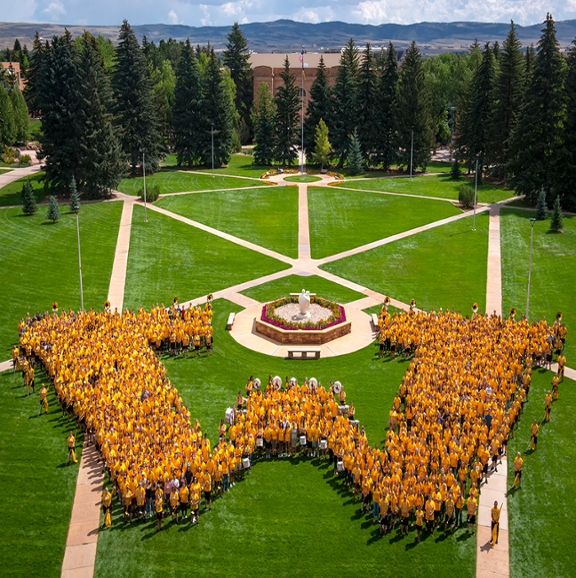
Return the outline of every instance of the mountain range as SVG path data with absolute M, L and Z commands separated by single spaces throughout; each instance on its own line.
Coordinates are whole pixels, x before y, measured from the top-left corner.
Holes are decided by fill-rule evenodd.
M 489 23 L 467 22 L 436 23 L 426 22 L 408 25 L 390 24 L 370 25 L 339 22 L 328 22 L 315 24 L 283 20 L 271 22 L 242 24 L 241 28 L 249 43 L 250 49 L 257 52 L 291 52 L 300 50 L 303 45 L 308 50 L 338 50 L 352 37 L 359 46 L 371 41 L 374 47 L 387 44 L 391 39 L 399 48 L 415 40 L 423 52 L 430 54 L 441 52 L 466 50 L 476 38 L 481 44 L 497 40 L 501 43 L 509 31 L 509 23 Z M 199 27 L 163 24 L 132 26 L 139 39 L 145 35 L 149 41 L 157 42 L 171 38 L 182 40 L 189 38 L 195 44 L 203 45 L 209 43 L 218 51 L 226 47 L 226 37 L 230 30 L 229 26 L 207 26 Z M 12 47 L 16 37 L 30 48 L 36 30 L 45 40 L 63 33 L 65 25 L 34 23 L 0 23 L 0 47 Z M 87 30 L 96 35 L 100 34 L 116 43 L 119 26 L 80 26 L 73 25 L 65 27 L 75 36 Z M 557 36 L 562 49 L 567 49 L 576 36 L 576 20 L 556 22 Z M 527 26 L 517 26 L 518 35 L 523 45 L 536 44 L 541 34 L 542 24 Z

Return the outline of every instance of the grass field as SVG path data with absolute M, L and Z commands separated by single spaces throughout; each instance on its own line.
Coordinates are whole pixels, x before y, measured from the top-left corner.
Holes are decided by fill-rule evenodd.
M 58 302 L 61 308 L 78 309 L 80 304 L 76 228 L 75 216 L 65 206 L 61 208 L 62 218 L 53 225 L 45 219 L 46 208 L 42 207 L 34 217 L 24 217 L 19 209 L 0 209 L 0 268 L 4 273 L 2 279 L 2 293 L 3 305 L 0 309 L 0 359 L 9 359 L 9 349 L 18 338 L 18 321 L 29 312 L 33 315 L 37 311 L 49 311 L 53 302 Z M 122 204 L 115 202 L 83 205 L 80 215 L 84 301 L 85 308 L 102 307 L 107 297 Z
M 564 216 L 564 233 L 560 234 L 549 233 L 550 220 L 536 221 L 534 227 L 533 258 L 531 286 L 530 319 L 545 317 L 552 324 L 558 311 L 565 311 L 564 321 L 569 329 L 566 346 L 567 363 L 570 367 L 576 365 L 576 340 L 573 335 L 576 330 L 574 319 L 576 311 L 576 270 L 573 265 L 576 261 L 576 218 Z M 530 239 L 530 219 L 534 213 L 527 211 L 505 209 L 501 213 L 503 311 L 507 312 L 511 307 L 515 307 L 521 314 L 525 313 L 526 305 Z
M 308 192 L 309 215 L 310 221 L 310 241 L 313 258 L 321 258 L 372 242 L 428 223 L 440 219 L 459 214 L 460 210 L 450 203 L 425 199 L 416 199 L 365 192 L 356 192 L 325 187 L 309 187 Z
M 459 180 L 454 180 L 449 176 L 440 174 L 435 176 L 426 176 L 414 177 L 411 181 L 408 177 L 352 180 L 352 182 L 347 181 L 339 187 L 361 190 L 369 190 L 418 195 L 434 197 L 457 200 L 459 191 L 462 184 L 468 184 L 473 187 L 474 180 L 462 176 Z M 485 183 L 478 186 L 478 203 L 491 203 L 515 196 L 515 192 L 493 184 Z
M 247 177 L 258 178 L 272 167 L 253 165 L 253 156 L 241 154 L 233 154 L 227 166 L 213 169 L 215 174 L 226 175 L 243 176 Z M 166 167 L 176 167 L 176 155 L 170 154 L 166 156 L 162 165 Z M 193 170 L 212 173 L 211 167 L 198 167 Z
M 181 302 L 213 292 L 223 288 L 287 268 L 285 264 L 152 211 L 148 211 L 148 223 L 143 223 L 143 207 L 137 205 L 134 209 L 125 298 L 125 307 L 135 308 L 142 304 L 147 308 L 156 303 L 172 303 L 173 296 L 178 296 Z
M 263 186 L 264 184 L 257 180 L 250 180 L 217 175 L 214 178 L 210 175 L 173 170 L 163 170 L 156 173 L 146 176 L 146 180 L 147 186 L 158 186 L 161 194 L 176 192 L 188 192 L 204 190 L 229 189 L 243 187 L 248 187 Z M 130 195 L 138 195 L 143 186 L 143 177 L 128 177 L 121 180 L 118 189 L 119 191 Z
M 292 187 L 272 187 L 274 188 L 253 189 L 171 196 L 160 199 L 157 203 L 161 207 L 267 248 L 294 258 L 298 257 L 298 190 Z
M 63 418 L 60 406 L 56 401 L 53 387 L 49 391 L 49 414 L 38 417 L 39 400 L 37 384 L 36 395 L 26 396 L 26 388 L 22 386 L 22 376 L 9 371 L 0 373 L 0 404 L 2 408 L 2 418 L 0 422 L 0 522 L 0 559 L 2 576 L 18 578 L 31 575 L 40 575 L 47 578 L 60 578 L 61 569 L 76 483 L 78 465 L 65 466 L 67 451 L 66 439 L 70 429 L 77 430 L 76 421 L 69 418 Z M 80 462 L 83 437 L 79 435 L 77 439 L 77 457 Z M 37 375 L 36 384 L 41 383 L 42 375 Z
M 533 419 L 541 420 L 544 416 L 544 398 L 547 390 L 551 388 L 552 373 L 539 370 L 533 372 L 529 401 L 526 405 L 516 436 L 508 444 L 509 456 L 515 456 L 517 451 L 526 452 L 523 470 L 522 487 L 509 493 L 508 504 L 510 535 L 510 574 L 512 578 L 522 578 L 528 576 L 536 578 L 560 577 L 565 578 L 576 576 L 576 558 L 574 554 L 574 533 L 576 526 L 573 518 L 574 492 L 574 465 L 576 461 L 576 428 L 574 417 L 576 410 L 576 383 L 566 379 L 559 387 L 559 400 L 554 402 L 551 414 L 551 422 L 541 425 L 536 452 L 530 453 L 530 426 Z M 513 480 L 514 472 L 513 459 L 509 458 L 508 480 Z
M 318 296 L 333 300 L 339 303 L 346 303 L 360 299 L 364 297 L 364 295 L 316 275 L 310 276 L 306 276 L 290 275 L 277 280 L 242 291 L 241 293 L 261 302 L 271 301 L 290 294 L 291 293 L 299 292 L 304 288 L 312 293 L 316 293 Z
M 377 526 L 360 514 L 358 503 L 333 475 L 332 470 L 318 460 L 279 460 L 256 464 L 253 471 L 221 500 L 216 500 L 212 513 L 202 513 L 200 527 L 170 525 L 158 535 L 151 523 L 129 527 L 118 520 L 113 530 L 99 535 L 96 576 L 177 576 L 185 568 L 193 568 L 197 576 L 222 576 L 232 571 L 234 575 L 259 576 L 357 576 L 366 574 L 404 576 L 474 576 L 475 540 L 461 531 L 447 539 L 436 536 L 426 540 L 413 552 L 416 545 L 414 532 L 406 539 L 394 532 L 382 540 L 377 538 Z M 214 304 L 215 348 L 212 356 L 186 359 L 174 358 L 164 360 L 171 379 L 192 411 L 192 418 L 199 418 L 203 428 L 214 442 L 219 420 L 251 374 L 266 380 L 269 373 L 302 378 L 313 375 L 326 385 L 330 379 L 340 379 L 357 407 L 357 415 L 365 426 L 371 443 L 381 442 L 385 434 L 383 414 L 389 411 L 395 391 L 408 364 L 404 361 L 383 361 L 375 358 L 376 347 L 372 346 L 351 355 L 320 360 L 313 363 L 273 358 L 244 349 L 224 329 L 227 313 L 240 308 L 218 299 Z
M 322 180 L 320 177 L 312 175 L 296 175 L 292 176 L 288 176 L 283 179 L 289 182 L 304 183 L 308 183 L 317 182 Z
M 23 179 L 19 179 L 0 188 L 0 206 L 8 206 L 21 205 L 21 190 L 26 180 L 29 179 L 33 188 L 37 202 L 41 202 L 45 199 L 44 186 L 41 180 L 45 172 L 41 171 Z M 39 212 L 43 211 L 39 208 Z
M 471 231 L 472 219 L 466 218 L 351 257 L 323 265 L 321 268 L 407 303 L 414 297 L 418 307 L 428 310 L 433 308 L 455 309 L 469 315 L 473 301 L 479 302 L 481 311 L 485 303 L 486 293 L 486 269 L 488 242 L 488 214 L 480 213 L 477 217 L 477 232 Z

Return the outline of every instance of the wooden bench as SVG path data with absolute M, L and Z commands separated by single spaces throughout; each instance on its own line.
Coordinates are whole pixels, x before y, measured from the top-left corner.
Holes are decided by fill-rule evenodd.
M 308 349 L 306 350 L 288 350 L 288 358 L 291 359 L 311 359 L 309 358 L 319 359 L 321 354 L 321 349 Z M 295 358 L 295 354 L 299 354 L 299 356 Z
M 235 319 L 235 315 L 237 315 L 233 312 L 229 314 L 228 319 L 226 324 L 226 328 L 227 330 L 231 330 L 232 327 Z
M 374 327 L 375 330 L 378 331 L 380 330 L 379 323 L 379 319 L 378 315 L 374 314 L 372 314 L 371 317 L 372 323 Z

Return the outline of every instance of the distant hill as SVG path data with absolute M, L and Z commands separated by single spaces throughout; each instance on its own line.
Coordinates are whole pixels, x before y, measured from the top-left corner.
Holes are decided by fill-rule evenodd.
M 330 22 L 314 24 L 283 20 L 273 22 L 245 24 L 241 26 L 252 50 L 259 52 L 296 51 L 303 45 L 308 50 L 338 50 L 352 37 L 359 46 L 369 41 L 374 46 L 386 45 L 390 39 L 401 48 L 415 39 L 423 52 L 430 53 L 465 50 L 476 37 L 480 43 L 502 41 L 509 30 L 509 23 L 481 23 L 469 22 L 431 23 L 427 22 L 408 25 L 388 24 L 374 25 L 352 24 L 341 22 Z M 144 35 L 151 41 L 172 38 L 180 40 L 188 38 L 195 44 L 211 44 L 218 50 L 224 49 L 230 27 L 197 27 L 178 25 L 155 24 L 132 27 L 140 38 Z M 46 39 L 64 32 L 64 25 L 23 23 L 0 23 L 0 47 L 12 47 L 15 37 L 30 48 L 36 30 Z M 567 48 L 576 36 L 576 20 L 556 22 L 557 36 L 562 48 Z M 75 36 L 86 30 L 107 37 L 116 42 L 119 26 L 67 26 L 68 30 Z M 524 45 L 537 42 L 541 34 L 542 23 L 530 26 L 517 26 L 518 36 Z

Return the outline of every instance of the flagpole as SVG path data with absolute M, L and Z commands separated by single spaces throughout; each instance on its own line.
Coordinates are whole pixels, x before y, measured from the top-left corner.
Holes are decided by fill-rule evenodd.
M 304 47 L 302 46 L 301 58 L 302 66 L 302 79 L 301 102 L 301 173 L 303 176 L 305 172 L 304 149 Z

